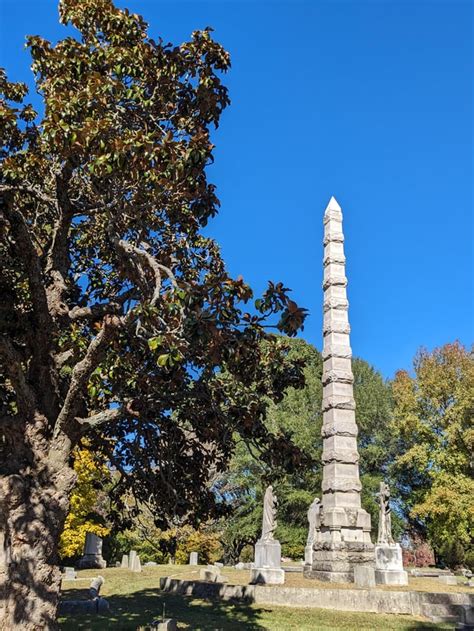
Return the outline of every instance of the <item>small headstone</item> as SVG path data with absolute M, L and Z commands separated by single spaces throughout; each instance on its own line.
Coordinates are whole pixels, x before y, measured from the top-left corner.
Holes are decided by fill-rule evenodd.
M 245 564 L 242 562 L 238 562 L 234 567 L 235 569 L 240 571 L 245 569 Z
M 129 560 L 128 555 L 124 554 L 122 557 L 121 563 L 121 567 L 123 568 L 127 568 L 128 570 L 129 564 Z
M 375 578 L 375 568 L 368 566 L 362 566 L 354 565 L 354 582 L 357 587 L 365 589 L 371 588 L 375 587 L 376 583 Z
M 122 567 L 121 566 L 121 562 L 120 561 L 116 561 L 115 563 L 115 567 L 118 568 Z
M 198 552 L 191 552 L 190 555 L 189 561 L 189 565 L 194 565 L 192 566 L 198 565 Z
M 74 567 L 64 567 L 64 572 L 63 577 L 62 575 L 63 580 L 75 580 L 77 577 Z
M 134 550 L 130 550 L 128 557 L 128 568 L 131 569 L 132 569 L 134 562 L 135 559 L 137 555 L 137 552 Z
M 438 581 L 444 584 L 449 585 L 457 585 L 457 580 L 455 576 L 453 575 L 444 575 L 442 576 L 438 576 Z
M 133 563 L 130 568 L 133 572 L 141 572 L 142 570 L 141 565 L 140 558 L 137 554 L 133 559 Z
M 474 587 L 474 579 L 469 579 L 466 584 L 469 587 Z
M 214 565 L 216 567 L 220 567 L 220 568 L 224 567 L 224 564 L 220 562 L 215 562 Z
M 152 561 L 148 561 L 143 564 L 145 567 L 155 566 L 159 565 L 156 562 Z
M 162 621 L 153 623 L 157 626 L 155 626 L 156 631 L 177 631 L 177 621 L 174 619 L 166 619 Z

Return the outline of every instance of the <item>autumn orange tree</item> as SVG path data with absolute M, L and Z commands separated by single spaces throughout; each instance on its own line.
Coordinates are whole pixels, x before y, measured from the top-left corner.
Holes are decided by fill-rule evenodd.
M 303 323 L 305 312 L 290 300 L 284 285 L 271 283 L 264 295 L 246 308 L 253 294 L 243 280 L 229 277 L 216 243 L 201 232 L 220 207 L 215 188 L 207 179 L 206 166 L 214 159 L 210 131 L 230 102 L 221 75 L 230 67 L 229 55 L 206 30 L 193 32 L 191 40 L 176 47 L 150 38 L 143 18 L 115 7 L 110 0 L 60 0 L 60 22 L 75 27 L 78 37 L 69 36 L 54 45 L 39 36 L 28 37 L 36 88 L 44 103 L 39 116 L 26 101 L 27 86 L 9 82 L 3 70 L 0 74 L 0 292 L 2 296 L 0 328 L 0 467 L 0 530 L 4 541 L 5 561 L 0 568 L 4 600 L 2 629 L 55 629 L 59 589 L 58 546 L 75 480 L 71 454 L 86 436 L 91 449 L 107 458 L 115 474 L 111 492 L 119 513 L 125 510 L 120 501 L 132 492 L 138 505 L 146 503 L 164 528 L 170 520 L 198 521 L 222 510 L 207 480 L 228 465 L 236 436 L 255 445 L 265 459 L 291 466 L 302 456 L 289 442 L 271 434 L 263 424 L 268 400 L 279 400 L 288 385 L 302 383 L 301 365 L 286 358 L 286 343 L 267 333 L 267 324 L 292 336 Z
M 421 350 L 414 359 L 414 377 L 405 371 L 399 371 L 393 382 L 394 407 L 393 432 L 397 442 L 397 456 L 392 472 L 406 511 L 414 527 L 425 533 L 440 558 L 450 565 L 467 564 L 474 567 L 474 459 L 474 353 L 457 342 L 437 348 L 432 352 Z

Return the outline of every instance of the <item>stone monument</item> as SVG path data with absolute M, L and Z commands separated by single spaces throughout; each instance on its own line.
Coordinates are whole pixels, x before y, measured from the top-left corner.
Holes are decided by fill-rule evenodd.
M 344 237 L 342 227 L 342 211 L 336 200 L 332 196 L 324 215 L 324 271 L 323 288 L 324 292 L 323 347 L 323 400 L 322 404 L 323 418 L 322 434 L 323 440 L 323 474 L 320 522 L 313 544 L 312 563 L 305 564 L 304 573 L 308 577 L 331 582 L 352 582 L 354 578 L 354 567 L 358 565 L 374 567 L 374 547 L 371 541 L 371 517 L 361 506 L 361 485 L 359 477 L 357 438 L 358 430 L 355 419 L 355 403 L 353 393 L 353 376 L 351 366 L 350 328 L 348 318 L 348 303 L 346 293 L 347 280 L 345 272 Z
M 396 585 L 408 585 L 408 574 L 403 569 L 402 550 L 400 544 L 394 542 L 391 529 L 390 489 L 387 484 L 381 481 L 379 495 L 379 523 L 377 543 L 375 547 L 375 579 L 377 584 Z
M 255 546 L 255 558 L 254 567 L 251 571 L 251 583 L 283 584 L 285 579 L 285 574 L 281 567 L 281 549 L 280 542 L 275 539 L 273 535 L 277 525 L 276 516 L 277 504 L 278 506 L 277 498 L 273 491 L 272 485 L 266 488 L 264 500 L 261 538 L 257 542 Z
M 102 555 L 102 539 L 95 534 L 90 532 L 89 531 L 86 535 L 84 550 L 84 553 L 78 563 L 78 567 L 82 569 L 93 568 L 104 569 L 107 564 Z
M 321 525 L 320 520 L 321 504 L 319 498 L 315 498 L 309 508 L 307 513 L 308 521 L 308 534 L 305 549 L 305 560 L 304 558 L 305 565 L 312 565 L 313 545 L 316 539 L 320 534 L 320 527 Z

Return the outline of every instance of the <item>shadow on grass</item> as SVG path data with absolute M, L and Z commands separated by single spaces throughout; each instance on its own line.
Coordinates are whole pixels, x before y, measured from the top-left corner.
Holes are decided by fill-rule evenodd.
M 87 630 L 96 631 L 118 630 L 123 631 L 134 631 L 141 625 L 151 624 L 152 620 L 161 619 L 164 612 L 166 617 L 178 619 L 179 629 L 193 631 L 215 631 L 240 630 L 258 631 L 269 628 L 259 623 L 259 619 L 268 609 L 243 603 L 217 600 L 200 600 L 195 598 L 168 594 L 156 589 L 146 589 L 126 594 L 105 596 L 110 604 L 110 613 L 106 616 L 88 615 L 60 616 L 60 628 L 65 631 Z M 63 599 L 72 600 L 86 599 L 86 591 L 79 589 L 69 589 Z
M 150 588 L 123 594 L 106 596 L 110 604 L 110 612 L 109 616 L 87 615 L 64 616 L 60 618 L 60 628 L 64 631 L 135 631 L 139 626 L 148 624 L 157 619 L 161 620 L 164 605 L 166 617 L 177 619 L 179 631 L 231 631 L 290 630 L 332 631 L 336 630 L 355 631 L 374 631 L 382 628 L 403 631 L 412 631 L 453 629 L 453 625 L 437 624 L 405 618 L 404 616 L 390 616 L 390 621 L 384 616 L 373 614 L 352 613 L 325 609 L 293 609 L 289 607 L 268 607 L 239 602 L 222 601 L 217 599 L 207 600 L 165 593 L 156 588 Z M 64 597 L 68 599 L 82 599 L 87 597 L 87 589 L 68 589 Z

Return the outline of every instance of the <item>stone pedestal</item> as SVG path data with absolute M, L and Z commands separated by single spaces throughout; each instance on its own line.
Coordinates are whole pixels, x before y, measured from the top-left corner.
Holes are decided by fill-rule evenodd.
M 81 569 L 95 569 L 93 568 L 102 569 L 108 565 L 102 556 L 102 539 L 93 533 L 87 533 L 85 542 L 84 553 L 78 563 L 78 567 Z
M 251 584 L 284 584 L 285 580 L 285 573 L 283 569 L 279 568 L 256 568 L 251 570 Z
M 304 565 L 306 566 L 310 566 L 312 565 L 313 551 L 313 544 L 307 544 L 305 547 L 304 560 Z
M 281 567 L 281 546 L 278 540 L 259 540 L 255 546 L 255 560 L 254 567 L 251 571 L 251 584 L 283 584 L 285 580 L 285 574 Z
M 254 563 L 256 568 L 268 567 L 273 568 L 281 568 L 281 546 L 278 540 L 273 540 L 265 541 L 259 540 L 255 546 L 255 559 Z
M 331 198 L 324 215 L 324 270 L 323 285 L 324 295 L 323 312 L 323 373 L 322 377 L 323 391 L 322 411 L 323 415 L 322 435 L 323 441 L 323 474 L 320 522 L 313 547 L 312 564 L 305 566 L 305 576 L 331 582 L 353 582 L 355 566 L 374 567 L 374 549 L 371 539 L 371 517 L 361 506 L 361 484 L 359 475 L 357 439 L 358 431 L 355 415 L 355 402 L 353 394 L 353 377 L 351 365 L 350 328 L 348 316 L 348 304 L 346 292 L 347 281 L 345 270 L 344 237 L 342 227 L 342 211 L 336 200 Z
M 189 561 L 189 565 L 198 565 L 198 552 L 191 552 L 190 554 Z
M 377 584 L 402 586 L 408 584 L 408 576 L 407 572 L 403 570 L 402 551 L 401 546 L 397 543 L 392 544 L 377 544 L 375 547 L 375 578 Z
M 376 585 L 375 575 L 375 571 L 373 567 L 368 566 L 354 565 L 354 582 L 357 587 L 364 589 L 374 588 Z

